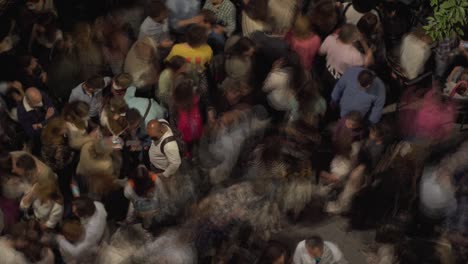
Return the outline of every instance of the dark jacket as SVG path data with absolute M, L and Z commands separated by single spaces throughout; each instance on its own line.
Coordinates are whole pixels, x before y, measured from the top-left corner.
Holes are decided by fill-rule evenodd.
M 40 130 L 33 130 L 33 124 L 41 123 L 44 127 L 47 121 L 45 117 L 48 108 L 50 107 L 54 108 L 55 115 L 57 114 L 57 110 L 56 110 L 48 96 L 41 91 L 43 105 L 41 108 L 35 109 L 28 109 L 28 112 L 26 108 L 27 102 L 26 104 L 25 99 L 18 105 L 17 110 L 18 120 L 21 125 L 28 136 L 32 138 L 40 136 Z

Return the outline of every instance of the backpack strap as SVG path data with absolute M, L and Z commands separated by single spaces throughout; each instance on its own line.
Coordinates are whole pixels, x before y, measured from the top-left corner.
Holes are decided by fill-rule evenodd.
M 147 117 L 149 113 L 150 109 L 152 105 L 152 102 L 150 98 L 148 98 L 148 105 L 145 112 L 144 116 L 142 117 L 143 121 L 146 120 Z
M 176 140 L 175 136 L 170 136 L 166 138 L 162 141 L 160 145 L 160 149 L 163 155 L 165 155 L 165 151 L 164 149 L 166 144 L 173 141 L 177 141 Z

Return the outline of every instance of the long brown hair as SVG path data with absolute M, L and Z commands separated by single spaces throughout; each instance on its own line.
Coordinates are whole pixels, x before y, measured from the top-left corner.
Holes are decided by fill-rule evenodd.
M 65 139 L 64 135 L 65 127 L 65 121 L 60 117 L 56 117 L 54 118 L 49 120 L 47 124 L 42 131 L 41 137 L 42 143 L 42 144 L 47 145 L 61 145 L 65 144 Z
M 180 109 L 184 111 L 189 111 L 193 106 L 195 93 L 193 87 L 194 89 L 194 81 L 186 75 L 180 75 L 175 82 L 173 93 L 173 100 L 175 109 Z
M 72 102 L 65 105 L 62 112 L 62 118 L 67 122 L 74 124 L 77 128 L 82 129 L 86 129 L 86 124 L 84 120 L 88 115 L 90 107 L 87 103 L 80 101 L 74 101 L 76 102 Z

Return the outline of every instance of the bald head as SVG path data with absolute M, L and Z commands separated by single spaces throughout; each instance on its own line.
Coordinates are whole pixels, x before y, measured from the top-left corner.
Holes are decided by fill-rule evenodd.
M 28 88 L 25 93 L 25 96 L 28 102 L 31 107 L 41 107 L 42 105 L 42 95 L 40 91 L 36 88 L 34 87 L 30 87 L 32 88 Z
M 147 125 L 147 132 L 148 136 L 154 140 L 159 140 L 164 134 L 167 130 L 167 129 L 162 123 L 157 120 L 151 120 Z

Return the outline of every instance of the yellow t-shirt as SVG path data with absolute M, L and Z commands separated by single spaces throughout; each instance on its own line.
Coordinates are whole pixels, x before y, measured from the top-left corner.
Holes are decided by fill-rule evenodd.
M 213 56 L 213 52 L 210 46 L 206 44 L 203 45 L 199 47 L 195 48 L 190 47 L 187 43 L 180 43 L 182 44 L 177 44 L 173 46 L 170 53 L 165 60 L 169 60 L 173 57 L 178 55 L 188 60 L 190 57 L 190 63 L 195 64 L 197 60 L 198 57 L 201 62 L 200 64 L 204 68 L 207 63 L 210 63 Z

